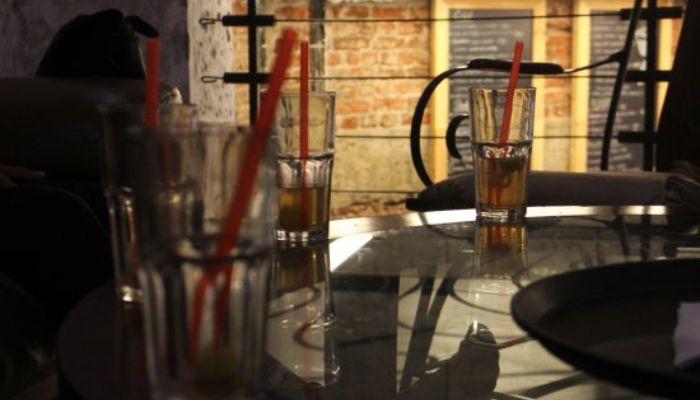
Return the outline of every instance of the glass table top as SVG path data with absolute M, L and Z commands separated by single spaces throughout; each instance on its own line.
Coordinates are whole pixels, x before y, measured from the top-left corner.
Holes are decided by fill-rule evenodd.
M 268 330 L 268 356 L 265 383 L 268 399 L 605 399 L 652 398 L 591 377 L 554 357 L 517 327 L 510 314 L 510 298 L 523 286 L 547 276 L 610 264 L 655 259 L 697 257 L 700 253 L 700 218 L 668 215 L 663 207 L 553 207 L 529 209 L 526 223 L 496 226 L 474 222 L 474 210 L 467 210 L 332 221 L 329 243 L 307 247 L 280 248 L 273 262 Z M 59 341 L 59 358 L 65 378 L 85 398 L 148 398 L 139 307 L 117 305 L 110 288 L 104 287 L 79 304 L 64 323 Z M 89 371 L 84 368 L 85 357 L 97 360 Z
M 591 399 L 650 398 L 599 380 L 576 370 L 551 355 L 519 328 L 510 316 L 510 300 L 519 287 L 551 275 L 597 266 L 635 261 L 697 256 L 700 252 L 699 218 L 667 216 L 661 208 L 533 208 L 524 224 L 491 225 L 474 222 L 472 211 L 410 215 L 382 220 L 337 222 L 331 229 L 335 238 L 315 252 L 329 252 L 330 283 L 323 295 L 328 313 L 335 315 L 322 334 L 301 327 L 294 338 L 269 354 L 279 365 L 273 369 L 268 387 L 280 398 L 324 398 L 332 399 L 362 396 L 367 398 L 436 399 L 471 398 L 524 399 L 535 398 L 558 399 L 584 398 Z M 295 262 L 282 251 L 275 266 L 278 276 Z M 283 336 L 276 326 L 290 321 L 270 319 L 271 338 Z M 307 385 L 298 385 L 275 369 L 283 369 L 296 378 L 303 377 Z M 295 345 L 304 350 L 295 353 L 289 349 Z

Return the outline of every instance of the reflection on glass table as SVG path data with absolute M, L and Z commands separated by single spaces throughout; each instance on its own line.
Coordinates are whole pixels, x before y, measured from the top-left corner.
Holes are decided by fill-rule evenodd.
M 698 256 L 700 247 L 700 219 L 667 215 L 662 207 L 605 208 L 559 207 L 528 210 L 526 224 L 494 226 L 475 224 L 473 210 L 332 221 L 330 243 L 314 247 L 282 249 L 273 270 L 266 386 L 269 399 L 547 399 L 611 399 L 652 398 L 602 381 L 577 370 L 546 352 L 538 342 L 529 339 L 515 324 L 510 314 L 510 299 L 523 286 L 552 275 L 621 262 Z M 67 381 L 85 398 L 100 398 L 134 388 L 129 398 L 144 398 L 143 357 L 132 351 L 119 369 L 129 372 L 134 384 L 126 385 L 118 372 L 80 369 L 85 357 L 100 357 L 94 365 L 109 367 L 116 347 L 109 339 L 93 340 L 113 326 L 120 332 L 131 328 L 130 341 L 135 347 L 142 336 L 139 320 L 127 327 L 118 325 L 108 289 L 82 301 L 66 322 L 59 343 L 60 363 Z M 101 348 L 108 342 L 112 350 Z
M 390 228 L 355 237 L 366 243 L 344 255 L 345 261 L 332 270 L 334 294 L 337 303 L 339 360 L 344 371 L 356 369 L 357 354 L 372 348 L 371 369 L 388 368 L 393 372 L 364 384 L 362 391 L 372 398 L 530 398 L 550 399 L 644 397 L 639 394 L 597 380 L 574 369 L 550 355 L 516 326 L 510 315 L 510 299 L 519 287 L 550 275 L 613 263 L 692 256 L 700 246 L 695 220 L 662 215 L 604 215 L 558 216 L 528 218 L 527 224 L 494 226 L 465 221 L 424 226 Z M 327 389 L 328 398 L 333 398 L 346 390 L 347 386 Z M 352 241 L 353 235 L 338 240 Z M 359 291 L 365 301 L 356 300 Z M 340 386 L 352 382 L 349 376 Z M 369 369 L 365 359 L 361 366 Z M 365 311 L 372 307 L 371 316 Z

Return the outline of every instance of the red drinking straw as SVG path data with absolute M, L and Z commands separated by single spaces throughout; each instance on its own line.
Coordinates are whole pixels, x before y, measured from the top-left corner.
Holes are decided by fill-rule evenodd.
M 499 145 L 503 146 L 507 143 L 509 132 L 512 113 L 514 93 L 516 88 L 520 70 L 520 66 L 523 52 L 524 44 L 522 41 L 516 41 L 507 91 L 501 128 L 499 139 Z
M 306 164 L 308 156 L 309 114 L 309 45 L 308 41 L 301 41 L 300 66 L 300 156 L 302 169 L 301 170 L 301 197 L 300 218 L 301 222 L 300 226 L 302 229 L 307 226 L 308 214 L 308 193 L 306 189 Z
M 293 44 L 296 39 L 296 33 L 290 29 L 285 29 L 278 43 L 276 60 L 268 82 L 267 94 L 262 98 L 262 105 L 251 135 L 249 143 L 238 178 L 238 186 L 230 205 L 217 245 L 216 258 L 225 257 L 235 245 L 237 241 L 242 221 L 248 208 L 259 164 L 261 160 L 265 149 L 265 145 L 273 124 L 276 105 L 278 100 L 285 74 L 290 62 Z M 223 292 L 217 298 L 216 303 L 215 338 L 214 342 L 218 345 L 226 309 L 226 302 L 233 270 L 229 268 L 215 267 L 208 270 L 198 282 L 195 291 L 194 315 L 190 329 L 190 361 L 195 362 L 199 335 L 202 319 L 204 300 L 206 290 L 221 272 L 227 272 Z
M 499 146 L 505 146 L 508 141 L 512 113 L 514 94 L 519 76 L 520 68 L 524 45 L 523 41 L 516 41 L 514 51 L 509 81 L 507 89 L 502 122 L 501 129 L 498 142 Z M 498 187 L 494 189 L 495 191 L 495 200 L 498 204 L 500 201 L 502 189 Z M 489 186 L 488 197 L 491 198 L 492 188 L 490 184 Z
M 158 111 L 159 95 L 160 47 L 158 38 L 147 38 L 147 54 L 146 77 L 145 81 L 146 87 L 146 97 L 145 102 L 146 104 L 145 117 L 147 124 L 151 127 L 156 127 L 158 124 Z

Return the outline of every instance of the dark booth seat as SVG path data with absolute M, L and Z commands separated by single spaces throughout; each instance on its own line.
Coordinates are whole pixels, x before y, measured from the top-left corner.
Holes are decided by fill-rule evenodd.
M 144 103 L 144 81 L 135 79 L 97 78 L 76 78 L 64 79 L 42 78 L 0 78 L 0 132 L 0 164 L 16 165 L 45 171 L 49 177 L 56 177 L 95 181 L 99 179 L 97 143 L 97 118 L 96 105 L 103 104 Z M 181 102 L 180 93 L 176 88 L 163 84 L 161 88 L 161 103 Z
M 0 155 L 0 165 L 21 166 L 46 172 L 47 179 L 19 182 L 16 187 L 0 188 L 0 399 L 53 399 L 56 395 L 54 343 L 57 326 L 72 306 L 94 288 L 110 279 L 112 272 L 109 240 L 106 230 L 106 208 L 99 180 L 98 123 L 96 105 L 103 104 L 144 103 L 144 80 L 91 78 L 61 79 L 37 78 L 0 78 Z M 178 89 L 161 84 L 161 102 L 181 102 Z
M 581 173 L 543 171 L 532 171 L 528 178 L 528 205 L 538 206 L 585 205 L 595 206 L 600 205 L 662 205 L 667 203 L 667 180 L 671 174 L 637 171 L 613 172 L 613 171 Z M 456 176 L 427 187 L 415 198 L 406 200 L 407 209 L 419 211 L 474 208 L 474 175 L 469 173 Z

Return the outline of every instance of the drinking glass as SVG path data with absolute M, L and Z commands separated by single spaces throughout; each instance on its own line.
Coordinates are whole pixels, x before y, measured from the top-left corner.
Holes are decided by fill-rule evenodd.
M 115 287 L 118 299 L 127 302 L 141 302 L 141 293 L 137 277 L 138 266 L 137 244 L 138 240 L 135 229 L 135 213 L 132 185 L 135 177 L 128 172 L 125 164 L 129 150 L 128 145 L 131 138 L 155 131 L 147 124 L 145 105 L 135 104 L 133 105 L 98 105 L 100 128 L 99 142 L 102 184 L 109 211 Z M 169 104 L 159 106 L 157 114 L 159 132 L 166 132 L 170 135 L 192 132 L 197 129 L 197 109 L 194 105 Z
M 277 240 L 298 243 L 310 243 L 328 239 L 328 232 L 332 168 L 334 156 L 335 92 L 311 92 L 306 95 L 286 92 L 281 95 L 278 113 L 277 156 L 278 216 L 276 230 Z M 308 102 L 307 112 L 308 120 L 305 125 L 302 116 L 302 103 Z
M 530 159 L 535 107 L 535 88 L 516 88 L 513 98 L 510 124 L 506 129 L 502 129 L 506 99 L 506 89 L 481 88 L 470 88 L 471 134 L 475 182 L 475 203 L 478 218 L 495 221 L 515 221 L 523 219 L 526 213 L 527 193 L 527 178 L 530 165 Z
M 234 399 L 258 396 L 262 389 L 270 265 L 274 241 L 274 152 L 268 151 L 256 165 L 244 165 L 249 150 L 250 136 L 247 129 L 220 124 L 205 124 L 199 131 L 191 134 L 159 134 L 134 137 L 130 146 L 129 167 L 137 177 L 133 190 L 137 213 L 136 222 L 141 263 L 139 278 L 143 292 L 147 357 L 151 391 L 155 398 Z M 254 178 L 247 207 L 232 212 L 243 212 L 232 249 L 222 247 L 221 239 L 225 224 L 229 217 L 231 200 L 247 189 L 244 180 Z

